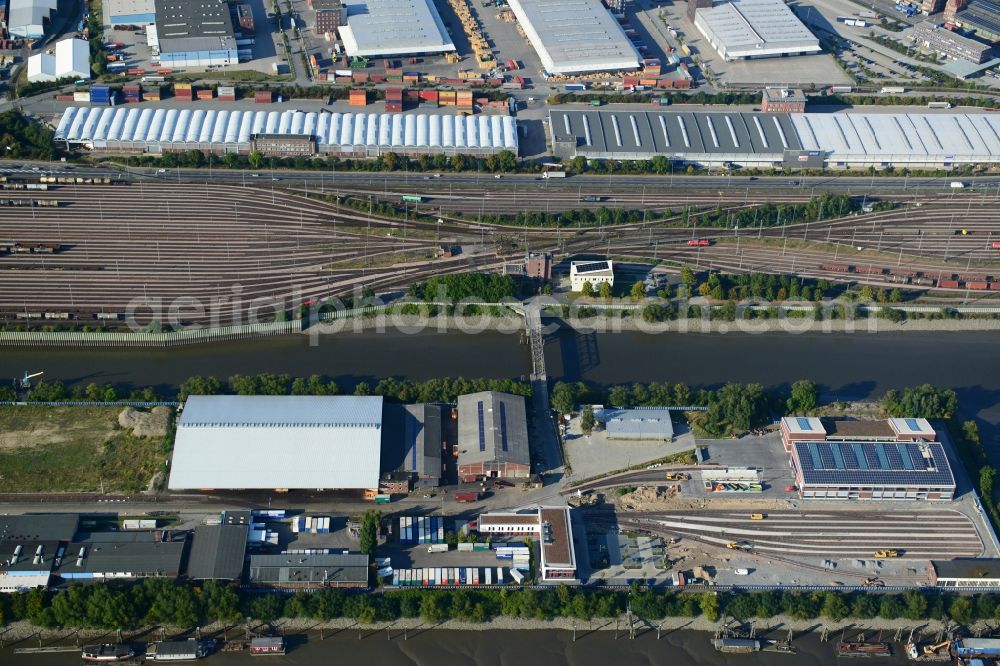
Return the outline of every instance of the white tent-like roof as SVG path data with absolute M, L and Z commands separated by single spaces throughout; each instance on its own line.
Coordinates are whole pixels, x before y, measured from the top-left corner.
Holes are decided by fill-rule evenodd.
M 173 489 L 372 489 L 378 487 L 382 423 L 382 398 L 378 396 L 190 396 L 178 421 L 169 485 Z

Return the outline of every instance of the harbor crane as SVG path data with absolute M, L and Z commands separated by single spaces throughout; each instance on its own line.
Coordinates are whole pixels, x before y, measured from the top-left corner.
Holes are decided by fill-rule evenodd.
M 31 380 L 44 374 L 44 372 L 42 371 L 31 373 L 29 371 L 25 371 L 23 376 L 20 381 L 20 388 L 25 389 L 30 389 L 32 386 L 32 382 Z

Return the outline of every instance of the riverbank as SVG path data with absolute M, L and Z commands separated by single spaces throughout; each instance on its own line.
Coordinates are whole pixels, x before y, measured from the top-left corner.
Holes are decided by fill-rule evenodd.
M 815 320 L 811 317 L 782 317 L 775 319 L 739 319 L 732 321 L 702 318 L 689 318 L 660 322 L 647 322 L 634 315 L 623 317 L 608 316 L 572 317 L 543 316 L 543 323 L 564 325 L 577 331 L 602 333 L 637 332 L 652 335 L 670 333 L 748 334 L 753 335 L 780 333 L 798 334 L 805 333 L 973 332 L 984 331 L 1000 331 L 1000 319 L 986 318 L 939 319 L 914 318 L 897 322 L 874 317 L 851 320 L 837 319 Z M 508 334 L 518 334 L 524 330 L 523 319 L 515 316 L 472 315 L 468 316 L 425 316 L 391 313 L 359 318 L 348 318 L 318 323 L 302 331 L 302 335 L 307 336 L 394 332 L 410 335 L 430 333 L 463 333 L 473 335 L 486 331 Z
M 418 617 L 365 623 L 349 618 L 340 618 L 324 621 L 296 618 L 281 618 L 269 623 L 259 623 L 278 633 L 333 632 L 351 629 L 366 632 L 390 630 L 394 632 L 430 630 L 473 632 L 512 631 L 571 631 L 575 628 L 579 631 L 623 631 L 626 625 L 623 619 L 605 618 L 582 619 L 560 618 L 545 620 L 501 617 L 478 623 L 453 620 L 430 622 Z M 797 619 L 783 614 L 765 619 L 746 618 L 747 622 L 754 621 L 757 635 L 765 635 L 771 632 L 818 633 L 825 627 L 831 633 L 863 627 L 869 630 L 891 632 L 914 629 L 927 633 L 934 633 L 945 629 L 944 623 L 936 619 L 924 620 L 845 619 L 837 621 L 823 618 Z M 37 627 L 25 620 L 5 626 L 0 632 L 5 647 L 29 639 L 49 644 L 77 637 L 82 641 L 105 638 L 112 633 L 105 630 L 62 628 L 49 629 Z M 639 626 L 659 628 L 664 632 L 687 631 L 714 633 L 721 624 L 700 616 L 695 618 L 671 617 L 659 619 L 639 619 Z M 201 635 L 208 636 L 237 635 L 245 626 L 241 623 L 217 623 L 200 626 Z M 124 640 L 160 633 L 160 624 L 123 632 Z M 162 627 L 166 636 L 190 634 L 190 628 Z M 968 628 L 974 632 L 979 626 L 973 625 Z

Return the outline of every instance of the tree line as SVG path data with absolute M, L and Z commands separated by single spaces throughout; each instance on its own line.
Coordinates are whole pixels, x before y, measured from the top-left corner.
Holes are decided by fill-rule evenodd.
M 266 623 L 281 618 L 308 618 L 319 622 L 345 617 L 367 623 L 417 617 L 432 623 L 453 619 L 478 623 L 499 617 L 544 620 L 562 617 L 582 620 L 619 617 L 629 608 L 642 619 L 655 620 L 670 617 L 704 617 L 712 622 L 726 614 L 741 619 L 769 619 L 783 614 L 799 620 L 898 619 L 917 621 L 947 617 L 961 624 L 1000 619 L 1000 596 L 991 594 L 953 595 L 913 589 L 900 594 L 774 591 L 751 592 L 679 591 L 632 587 L 629 591 L 561 586 L 553 589 L 402 590 L 373 594 L 333 589 L 288 594 L 241 589 L 216 581 L 187 585 L 161 578 L 149 578 L 137 583 L 107 583 L 99 585 L 73 585 L 56 592 L 34 590 L 0 596 L 0 625 L 26 620 L 42 628 L 132 629 L 157 624 L 186 628 L 213 622 L 236 622 L 248 616 Z
M 708 435 L 718 437 L 743 433 L 766 424 L 771 415 L 798 415 L 810 413 L 819 405 L 819 387 L 809 379 L 793 382 L 788 392 L 778 389 L 766 389 L 760 384 L 729 383 L 717 389 L 693 389 L 684 383 L 650 382 L 606 387 L 592 386 L 582 382 L 569 383 L 557 382 L 551 393 L 551 406 L 564 415 L 575 411 L 577 405 L 585 403 L 602 404 L 617 407 L 707 407 L 704 413 L 697 417 L 697 425 Z M 957 396 L 952 389 L 939 389 L 926 384 L 917 387 L 887 391 L 879 402 L 889 416 L 899 417 L 951 420 L 957 411 Z M 979 471 L 981 464 L 968 468 L 973 472 Z
M 412 284 L 408 291 L 408 295 L 426 301 L 435 301 L 442 298 L 451 302 L 455 302 L 466 299 L 475 299 L 487 302 L 498 302 L 502 300 L 516 298 L 518 291 L 517 284 L 511 275 L 491 274 L 475 272 L 434 276 L 425 281 Z

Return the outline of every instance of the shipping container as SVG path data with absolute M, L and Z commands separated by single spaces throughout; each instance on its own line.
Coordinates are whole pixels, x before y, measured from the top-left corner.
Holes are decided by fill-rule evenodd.
M 985 290 L 989 289 L 989 283 L 982 281 L 969 281 L 965 283 L 965 288 L 973 290 Z
M 428 546 L 427 551 L 429 553 L 435 553 L 448 552 L 449 548 L 448 544 L 444 543 L 435 543 Z
M 959 288 L 960 282 L 953 280 L 939 280 L 937 286 L 940 288 L 956 289 Z
M 582 83 L 571 83 L 565 85 L 564 88 L 567 91 L 585 91 L 587 88 L 586 84 Z

